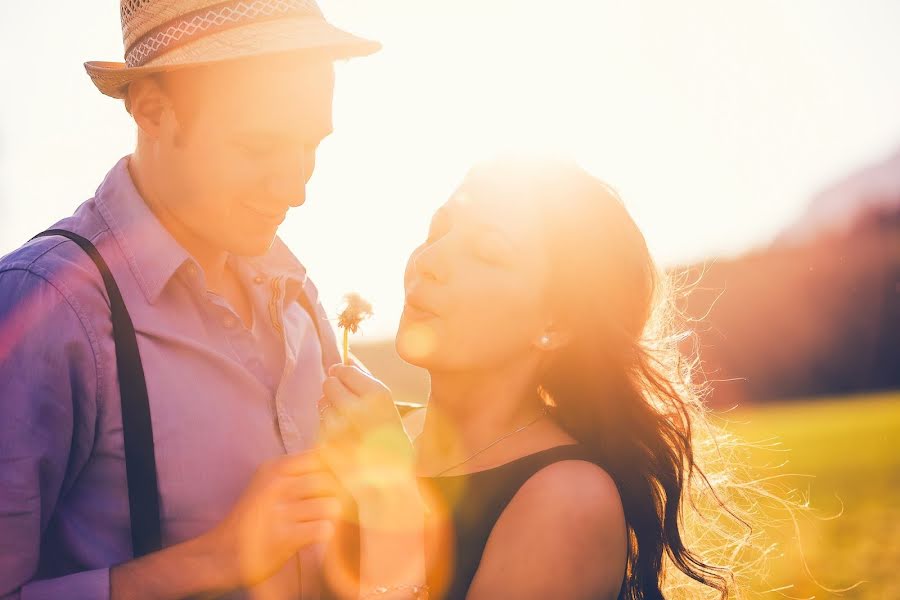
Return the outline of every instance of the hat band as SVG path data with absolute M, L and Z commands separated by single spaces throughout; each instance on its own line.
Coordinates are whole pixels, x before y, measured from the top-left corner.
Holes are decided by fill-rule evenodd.
M 324 18 L 318 7 L 313 0 L 234 0 L 224 2 L 182 15 L 148 32 L 133 43 L 126 51 L 125 62 L 129 68 L 140 67 L 168 52 L 200 38 L 229 29 L 251 23 L 278 19 L 287 16 L 310 16 Z

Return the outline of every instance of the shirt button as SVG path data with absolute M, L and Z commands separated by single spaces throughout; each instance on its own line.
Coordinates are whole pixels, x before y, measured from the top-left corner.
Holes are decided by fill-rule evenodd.
M 256 284 L 260 284 L 264 283 L 265 279 L 265 277 L 261 275 L 256 275 L 253 280 Z

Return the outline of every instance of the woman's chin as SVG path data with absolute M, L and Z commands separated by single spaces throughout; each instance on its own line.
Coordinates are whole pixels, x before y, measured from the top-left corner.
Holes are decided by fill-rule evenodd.
M 402 316 L 395 340 L 395 348 L 399 356 L 406 362 L 413 365 L 425 368 L 434 360 L 437 349 L 437 334 L 432 323 L 408 319 Z

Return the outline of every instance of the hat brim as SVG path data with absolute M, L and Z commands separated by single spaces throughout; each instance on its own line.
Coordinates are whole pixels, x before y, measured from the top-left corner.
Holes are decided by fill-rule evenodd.
M 287 18 L 277 20 L 250 24 L 227 30 L 198 39 L 163 54 L 144 66 L 132 68 L 121 62 L 90 61 L 84 64 L 86 71 L 99 91 L 108 96 L 120 99 L 124 98 L 129 84 L 137 79 L 156 73 L 186 68 L 205 66 L 232 60 L 294 51 L 334 60 L 365 56 L 375 53 L 382 47 L 380 43 L 353 35 L 334 26 L 321 19 L 299 18 Z

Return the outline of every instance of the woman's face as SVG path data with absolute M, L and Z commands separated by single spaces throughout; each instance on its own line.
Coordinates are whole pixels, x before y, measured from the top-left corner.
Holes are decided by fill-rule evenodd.
M 489 189 L 467 190 L 466 184 L 434 214 L 427 240 L 412 252 L 405 273 L 406 304 L 401 318 L 396 342 L 398 353 L 407 362 L 433 371 L 465 371 L 489 369 L 535 355 L 538 340 L 549 323 L 543 294 L 548 268 L 538 206 L 509 190 Z

